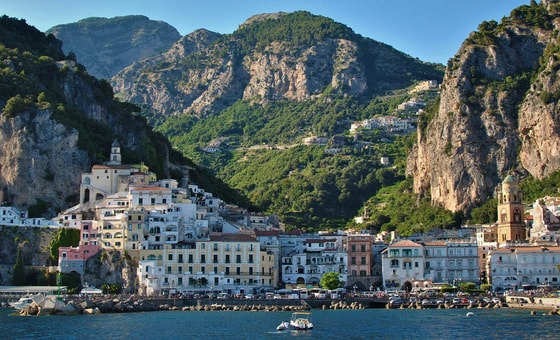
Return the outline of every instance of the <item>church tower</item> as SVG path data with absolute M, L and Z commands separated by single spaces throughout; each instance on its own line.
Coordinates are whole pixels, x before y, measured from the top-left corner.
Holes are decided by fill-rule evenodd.
M 522 193 L 519 189 L 517 180 L 509 174 L 504 180 L 498 192 L 498 203 L 497 207 L 498 217 L 498 223 L 497 232 L 498 244 L 500 247 L 505 245 L 509 241 L 526 241 L 526 228 L 523 220 L 524 212 L 524 207 L 522 203 Z
M 111 148 L 110 161 L 106 164 L 111 165 L 121 165 L 121 160 L 120 145 L 116 139 L 115 139 L 111 146 Z

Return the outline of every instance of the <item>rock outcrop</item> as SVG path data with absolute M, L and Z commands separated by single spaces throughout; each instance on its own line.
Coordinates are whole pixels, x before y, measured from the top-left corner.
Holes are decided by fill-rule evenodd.
M 508 172 L 514 172 L 522 176 L 529 174 L 537 178 L 542 178 L 560 167 L 560 126 L 557 118 L 560 84 L 558 80 L 559 58 L 556 32 L 560 18 L 557 14 L 558 1 L 544 0 L 540 5 L 534 4 L 516 9 L 499 24 L 494 22 L 480 24 L 478 31 L 471 34 L 454 57 L 448 63 L 443 83 L 439 108 L 430 121 L 426 116 L 419 125 L 417 144 L 408 159 L 407 174 L 414 177 L 414 190 L 421 195 L 431 197 L 432 203 L 454 211 L 467 211 L 493 196 L 494 189 Z

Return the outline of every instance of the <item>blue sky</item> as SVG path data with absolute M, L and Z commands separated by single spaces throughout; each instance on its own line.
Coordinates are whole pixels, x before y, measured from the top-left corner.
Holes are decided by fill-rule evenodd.
M 516 7 L 529 4 L 531 0 L 402 0 L 398 1 L 362 0 L 158 0 L 97 0 L 93 1 L 59 0 L 0 0 L 0 13 L 16 18 L 25 19 L 27 23 L 43 31 L 56 25 L 75 22 L 88 17 L 110 17 L 142 14 L 154 20 L 162 20 L 173 26 L 183 35 L 202 28 L 221 33 L 232 33 L 248 18 L 255 14 L 284 11 L 289 12 L 304 10 L 331 18 L 350 27 L 358 34 L 390 45 L 399 50 L 423 61 L 446 63 L 449 58 L 453 57 L 469 33 L 475 30 L 482 21 L 494 20 L 499 21 Z

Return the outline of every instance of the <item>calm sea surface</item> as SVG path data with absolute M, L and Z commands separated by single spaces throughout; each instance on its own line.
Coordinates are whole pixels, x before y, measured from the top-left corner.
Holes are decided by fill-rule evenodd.
M 307 332 L 283 331 L 276 331 L 276 326 L 282 321 L 290 318 L 291 312 L 238 312 L 234 311 L 220 312 L 168 311 L 140 313 L 108 314 L 93 316 L 54 316 L 24 317 L 9 315 L 13 310 L 0 307 L 0 339 L 7 339 L 173 339 L 285 339 L 292 338 L 325 339 L 525 339 L 560 339 L 560 316 L 548 316 L 539 311 L 537 316 L 530 315 L 530 310 L 498 309 L 457 309 L 401 310 L 372 309 L 360 310 L 314 310 L 312 318 L 315 329 Z M 467 311 L 473 311 L 475 316 L 466 318 Z

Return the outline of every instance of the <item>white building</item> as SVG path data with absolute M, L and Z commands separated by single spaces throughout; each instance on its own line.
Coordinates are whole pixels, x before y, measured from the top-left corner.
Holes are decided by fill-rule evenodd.
M 306 238 L 301 245 L 295 242 L 293 250 L 282 256 L 281 263 L 281 276 L 284 283 L 292 285 L 296 284 L 299 285 L 318 285 L 323 274 L 330 272 L 334 272 L 339 274 L 339 279 L 344 285 L 347 281 L 347 253 L 339 240 L 334 237 L 330 236 L 323 238 Z
M 520 289 L 524 286 L 528 286 L 549 285 L 559 287 L 560 273 L 558 268 L 558 264 L 560 260 L 560 247 L 556 246 L 547 247 L 541 246 L 519 246 L 521 247 L 501 248 L 497 249 L 491 252 L 488 265 L 489 269 L 491 283 L 494 289 Z
M 414 288 L 428 287 L 435 283 L 458 285 L 462 282 L 472 282 L 476 283 L 480 281 L 479 277 L 478 248 L 475 242 L 460 240 L 440 240 L 418 243 L 408 240 L 401 240 L 390 245 L 382 253 L 383 281 L 386 288 L 400 288 L 409 291 Z

